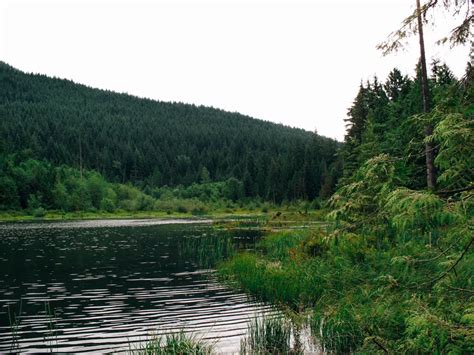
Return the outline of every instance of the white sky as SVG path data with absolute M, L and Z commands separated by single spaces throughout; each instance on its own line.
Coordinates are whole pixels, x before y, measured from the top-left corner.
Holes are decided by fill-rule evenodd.
M 91 86 L 166 101 L 178 101 L 216 107 L 291 126 L 299 127 L 342 140 L 345 132 L 343 120 L 357 92 L 360 81 L 369 79 L 376 74 L 382 81 L 395 65 L 411 76 L 418 57 L 418 48 L 415 41 L 405 51 L 385 58 L 374 48 L 412 11 L 415 0 L 329 1 L 186 1 L 46 1 L 0 0 L 0 59 L 21 70 L 69 79 Z M 462 75 L 468 60 L 468 47 L 451 49 L 432 45 L 453 25 L 453 18 L 440 13 L 437 29 L 426 28 L 427 56 L 444 59 L 457 76 Z

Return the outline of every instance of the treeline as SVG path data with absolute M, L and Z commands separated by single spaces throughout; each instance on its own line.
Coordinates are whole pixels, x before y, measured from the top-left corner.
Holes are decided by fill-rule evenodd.
M 430 93 L 430 107 L 437 107 L 428 115 L 423 115 L 423 103 L 421 85 L 421 70 L 419 64 L 416 68 L 416 75 L 413 79 L 403 74 L 397 69 L 392 70 L 383 84 L 376 77 L 371 81 L 361 85 L 353 104 L 348 111 L 347 128 L 344 147 L 341 154 L 344 160 L 344 178 L 348 178 L 365 162 L 370 158 L 380 154 L 387 154 L 396 160 L 395 164 L 403 185 L 415 189 L 425 188 L 426 184 L 426 167 L 424 147 L 424 126 L 428 122 L 435 126 L 442 117 L 441 112 L 453 112 L 458 111 L 461 105 L 467 105 L 468 94 L 467 85 L 472 68 L 469 66 L 464 77 L 460 81 L 455 77 L 447 65 L 435 60 L 431 66 L 431 76 L 428 81 Z
M 164 187 L 149 189 L 145 192 L 130 184 L 110 183 L 98 172 L 86 170 L 81 171 L 64 165 L 57 167 L 46 161 L 35 160 L 24 153 L 22 154 L 0 155 L 0 210 L 9 211 L 26 211 L 38 217 L 42 216 L 48 211 L 73 212 L 82 211 L 86 212 L 145 211 L 151 211 L 171 213 L 180 213 L 203 214 L 211 211 L 222 210 L 244 207 L 248 209 L 266 208 L 270 206 L 259 199 L 245 197 L 244 184 L 235 178 L 220 182 L 207 181 L 199 184 L 194 183 L 188 186 Z
M 129 183 L 142 189 L 151 189 L 163 186 L 189 186 L 194 183 L 225 181 L 233 177 L 242 182 L 245 196 L 280 202 L 284 200 L 324 198 L 330 195 L 340 170 L 334 154 L 340 145 L 335 141 L 304 130 L 291 128 L 212 108 L 178 103 L 166 103 L 90 88 L 69 81 L 24 73 L 0 62 L 0 153 L 6 155 L 28 150 L 34 159 L 46 160 L 57 166 L 66 165 L 79 169 L 96 170 L 109 181 L 117 183 Z
M 150 210 L 154 208 L 155 199 L 145 194 L 135 187 L 129 185 L 108 183 L 100 173 L 89 171 L 82 171 L 66 166 L 55 167 L 49 162 L 32 159 L 20 154 L 0 156 L 0 209 L 7 210 L 27 210 L 39 216 L 47 210 L 76 211 L 103 211 L 112 212 L 117 209 L 121 209 L 129 211 Z

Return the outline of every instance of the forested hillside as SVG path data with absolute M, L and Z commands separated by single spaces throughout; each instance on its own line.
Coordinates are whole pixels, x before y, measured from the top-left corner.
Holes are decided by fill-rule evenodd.
M 334 165 L 337 142 L 300 129 L 291 128 L 212 108 L 179 103 L 166 103 L 90 88 L 65 80 L 49 78 L 43 75 L 26 74 L 0 62 L 0 155 L 8 155 L 20 153 L 34 159 L 45 160 L 56 166 L 67 165 L 79 169 L 95 170 L 112 182 L 129 182 L 143 189 L 150 189 L 166 185 L 173 186 L 236 178 L 242 183 L 244 195 L 279 202 L 285 199 L 313 199 L 320 195 L 329 196 L 339 170 Z

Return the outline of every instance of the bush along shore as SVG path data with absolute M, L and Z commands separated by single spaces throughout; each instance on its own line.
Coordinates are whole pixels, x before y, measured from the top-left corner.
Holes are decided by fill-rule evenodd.
M 298 219 L 307 218 L 309 213 L 319 213 L 323 201 L 318 197 L 311 201 L 303 200 L 288 200 L 277 203 L 257 197 L 249 197 L 244 195 L 244 184 L 235 178 L 214 182 L 209 181 L 183 186 L 152 188 L 140 188 L 129 183 L 112 183 L 97 171 L 76 169 L 68 166 L 55 166 L 46 161 L 33 159 L 18 154 L 4 155 L 0 154 L 0 221 L 15 221 L 37 219 L 68 219 L 182 217 L 198 216 L 219 217 L 225 215 L 261 215 L 278 211 L 287 212 L 294 212 Z

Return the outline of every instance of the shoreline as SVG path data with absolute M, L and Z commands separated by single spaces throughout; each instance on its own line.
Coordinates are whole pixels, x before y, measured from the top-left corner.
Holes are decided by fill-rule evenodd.
M 172 220 L 174 224 L 185 223 L 204 223 L 215 224 L 217 228 L 237 228 L 245 224 L 247 229 L 255 224 L 269 232 L 284 229 L 305 229 L 326 224 L 326 210 L 317 210 L 309 211 L 306 215 L 291 209 L 282 208 L 265 212 L 259 211 L 252 211 L 244 209 L 237 209 L 231 212 L 227 211 L 214 211 L 209 213 L 197 215 L 189 213 L 169 213 L 158 211 L 150 211 L 134 212 L 118 211 L 113 213 L 103 212 L 83 212 L 61 213 L 57 211 L 47 211 L 43 217 L 37 217 L 28 214 L 15 212 L 3 213 L 0 212 L 0 225 L 15 223 L 21 224 L 30 223 L 63 222 L 96 221 L 102 220 L 107 221 L 116 221 L 123 220 L 129 222 L 133 220 L 141 221 L 152 220 L 162 224 L 169 224 Z
M 195 220 L 224 219 L 230 217 L 264 217 L 268 214 L 258 212 L 254 213 L 249 213 L 249 211 L 237 211 L 232 213 L 224 212 L 219 212 L 196 215 L 189 213 L 168 213 L 159 211 L 133 212 L 120 211 L 112 213 L 104 212 L 76 212 L 60 213 L 56 211 L 46 212 L 44 217 L 36 217 L 30 214 L 18 212 L 8 212 L 0 213 L 0 223 L 15 222 L 21 223 L 26 222 L 57 221 L 70 221 L 93 220 L 106 220 L 139 219 L 137 220 L 148 219 L 177 220 Z

